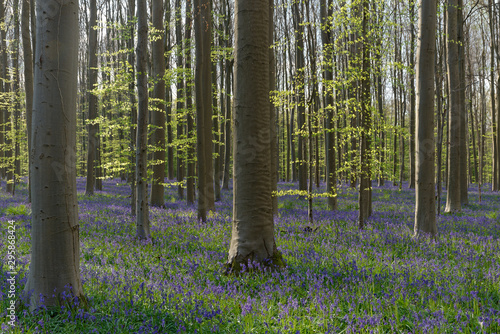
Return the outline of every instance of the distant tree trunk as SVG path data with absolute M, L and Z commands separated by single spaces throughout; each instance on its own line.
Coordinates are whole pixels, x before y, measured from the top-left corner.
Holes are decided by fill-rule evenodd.
M 409 80 L 410 82 L 410 128 L 409 157 L 410 173 L 409 188 L 415 188 L 415 75 L 414 71 L 415 65 L 414 55 L 415 49 L 415 27 L 414 23 L 415 19 L 415 2 L 411 0 L 410 5 L 410 35 L 411 33 L 410 42 L 410 60 L 409 58 L 410 66 Z
M 307 191 L 307 167 L 305 163 L 306 158 L 305 141 L 302 133 L 305 129 L 305 67 L 304 52 L 303 29 L 301 16 L 299 6 L 300 1 L 297 1 L 292 4 L 295 32 L 295 53 L 296 59 L 295 64 L 296 68 L 295 81 L 295 86 L 297 102 L 297 124 L 299 132 L 297 141 L 298 149 L 297 157 L 298 161 L 299 179 L 299 190 Z
M 37 5 L 37 35 L 39 39 L 36 50 L 35 82 L 32 138 L 33 142 L 32 179 L 32 231 L 31 262 L 23 297 L 33 311 L 42 305 L 40 295 L 44 298 L 43 305 L 48 307 L 59 305 L 58 296 L 65 292 L 84 301 L 79 262 L 80 252 L 78 211 L 76 181 L 76 112 L 79 33 L 78 22 L 78 2 L 68 1 L 38 0 Z
M 498 172 L 499 167 L 497 161 L 498 152 L 497 137 L 496 132 L 498 121 L 498 115 L 500 115 L 500 112 L 497 112 L 497 106 L 500 111 L 500 106 L 496 105 L 494 84 L 495 80 L 495 47 L 496 49 L 495 40 L 495 27 L 494 22 L 493 7 L 494 3 L 493 0 L 488 0 L 488 16 L 489 20 L 490 34 L 493 38 L 490 38 L 490 87 L 491 110 L 492 136 L 492 191 L 499 191 Z
M 209 0 L 194 0 L 194 25 L 196 44 L 195 94 L 196 95 L 197 127 L 198 185 L 198 219 L 204 222 L 206 221 L 206 214 L 208 210 L 214 209 L 213 163 L 212 160 L 212 135 L 211 126 L 212 108 L 211 93 L 212 89 L 211 76 L 211 6 Z
M 363 0 L 362 6 L 362 28 L 363 42 L 361 43 L 362 69 L 363 79 L 361 79 L 361 96 L 360 100 L 361 104 L 360 117 L 361 136 L 360 141 L 360 173 L 359 196 L 359 208 L 358 225 L 359 229 L 363 229 L 367 218 L 372 215 L 371 200 L 371 142 L 370 138 L 371 122 L 371 112 L 370 103 L 371 99 L 370 92 L 370 47 L 368 39 L 368 26 L 369 4 L 368 0 Z
M 96 177 L 95 164 L 97 145 L 97 141 L 96 124 L 94 124 L 97 116 L 97 96 L 91 92 L 97 83 L 97 11 L 97 7 L 96 0 L 90 0 L 90 16 L 88 36 L 89 36 L 88 63 L 88 84 L 87 88 L 88 112 L 88 137 L 87 160 L 86 194 L 86 195 L 91 197 L 94 193 Z
M 245 264 L 249 261 L 263 262 L 268 260 L 279 266 L 280 255 L 275 243 L 271 196 L 270 143 L 269 78 L 269 0 L 259 0 L 253 1 L 237 0 L 235 6 L 235 89 L 234 106 L 235 110 L 234 129 L 234 168 L 233 221 L 232 234 L 228 258 L 228 267 L 236 272 L 241 270 L 241 264 Z M 260 138 L 257 142 L 252 138 Z
M 136 216 L 136 202 L 137 198 L 136 189 L 136 183 L 135 156 L 137 113 L 137 108 L 135 88 L 134 80 L 129 81 L 129 97 L 131 106 L 130 115 L 130 151 L 133 152 L 130 156 L 130 164 L 129 181 L 131 185 L 131 212 L 132 216 Z M 130 30 L 130 37 L 128 41 L 128 46 L 129 50 L 133 50 L 134 44 L 134 30 L 135 0 L 128 0 L 129 6 L 128 20 L 127 24 Z M 132 78 L 135 78 L 135 55 L 133 51 L 129 51 L 128 57 L 129 71 Z
M 323 69 L 324 85 L 323 83 L 325 99 L 326 121 L 325 137 L 326 155 L 326 183 L 328 196 L 327 203 L 330 210 L 337 210 L 337 194 L 336 185 L 337 181 L 336 174 L 336 154 L 335 150 L 334 115 L 334 109 L 333 92 L 329 90 L 333 88 L 332 57 L 332 33 L 328 26 L 328 21 L 333 13 L 332 0 L 321 0 L 321 23 L 324 28 L 321 30 L 321 34 L 323 46 L 323 52 L 325 60 L 325 64 Z
M 148 200 L 147 187 L 147 156 L 148 96 L 148 85 L 147 62 L 148 48 L 147 44 L 148 38 L 148 29 L 146 0 L 138 0 L 137 6 L 138 26 L 138 33 L 136 53 L 137 55 L 137 76 L 138 98 L 137 139 L 136 137 L 136 176 L 137 184 L 136 225 L 136 236 L 141 239 L 147 239 L 151 237 L 150 229 Z
M 461 205 L 468 205 L 468 153 L 468 147 L 467 132 L 468 128 L 467 121 L 467 112 L 465 92 L 466 88 L 465 79 L 466 81 L 465 68 L 465 44 L 467 41 L 464 36 L 463 21 L 463 0 L 458 0 L 457 15 L 457 36 L 458 58 L 459 79 L 458 88 L 460 109 L 460 114 L 459 116 L 460 120 L 459 131 L 460 135 L 459 140 L 459 147 L 460 157 L 459 166 L 460 198 Z
M 434 133 L 434 89 L 436 28 L 437 16 L 437 4 L 436 0 L 423 1 L 420 8 L 419 33 L 416 70 L 417 81 L 416 94 L 416 121 L 416 199 L 415 214 L 414 235 L 418 236 L 421 232 L 429 233 L 434 237 L 437 233 L 435 199 L 435 168 L 434 164 L 435 158 Z
M 175 9 L 176 7 L 175 25 L 177 48 L 177 58 L 176 63 L 178 72 L 177 83 L 177 103 L 176 107 L 177 111 L 177 137 L 180 141 L 184 135 L 184 122 L 182 108 L 182 102 L 181 100 L 185 93 L 183 90 L 184 87 L 183 76 L 181 72 L 179 72 L 183 65 L 183 52 L 182 29 L 182 17 L 180 0 L 176 0 Z M 177 148 L 177 179 L 178 185 L 177 190 L 179 198 L 182 200 L 184 199 L 184 187 L 182 184 L 184 177 L 185 170 L 183 153 L 181 148 Z M 189 48 L 185 51 L 190 52 Z
M 461 111 L 460 96 L 460 87 L 459 62 L 457 21 L 458 15 L 457 10 L 458 4 L 458 0 L 448 0 L 447 13 L 447 17 L 448 23 L 447 28 L 448 44 L 448 67 L 450 106 L 449 121 L 449 144 L 448 167 L 448 187 L 446 208 L 445 212 L 456 212 L 461 210 L 460 191 L 460 132 Z
M 164 77 L 165 73 L 165 45 L 163 35 L 164 30 L 163 17 L 163 0 L 152 0 L 152 21 L 155 34 L 157 38 L 152 41 L 152 56 L 154 85 L 153 92 L 153 96 L 156 100 L 155 107 L 152 112 L 152 122 L 155 127 L 152 137 L 152 142 L 155 147 L 153 154 L 153 178 L 151 188 L 151 205 L 159 207 L 164 206 L 164 191 L 165 167 L 166 165 L 165 160 L 166 156 L 165 151 L 165 139 L 166 119 L 165 108 L 166 90 Z
M 24 58 L 24 71 L 26 102 L 26 113 L 28 141 L 28 194 L 28 199 L 31 203 L 31 172 L 30 174 L 31 166 L 31 154 L 30 154 L 32 146 L 31 139 L 32 113 L 33 105 L 33 61 L 30 28 L 30 0 L 22 0 L 22 22 L 21 29 Z
M 192 106 L 192 92 L 191 85 L 189 85 L 188 80 L 191 74 L 191 53 L 189 50 L 190 46 L 192 19 L 192 4 L 191 0 L 186 0 L 186 6 L 185 31 L 184 48 L 187 52 L 185 62 L 186 75 L 184 81 L 184 89 L 186 97 L 186 109 L 187 117 L 186 121 L 187 125 L 187 136 L 188 140 L 187 153 L 187 164 L 186 187 L 186 200 L 188 205 L 194 204 L 195 200 L 195 181 L 194 145 L 190 140 L 194 135 L 194 124 Z

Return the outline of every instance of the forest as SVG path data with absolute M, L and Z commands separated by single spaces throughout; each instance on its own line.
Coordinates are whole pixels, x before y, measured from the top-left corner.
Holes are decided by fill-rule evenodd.
M 0 306 L 0 333 L 499 333 L 500 325 L 500 1 L 489 0 L 0 0 Z

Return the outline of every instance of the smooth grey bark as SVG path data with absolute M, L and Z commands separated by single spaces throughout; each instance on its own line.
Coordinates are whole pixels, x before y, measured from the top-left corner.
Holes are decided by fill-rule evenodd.
M 148 104 L 148 83 L 147 64 L 148 48 L 147 44 L 148 38 L 148 29 L 146 0 L 138 0 L 137 6 L 138 26 L 138 35 L 136 52 L 137 62 L 138 113 L 137 122 L 136 155 L 136 236 L 141 239 L 146 239 L 151 237 L 150 229 L 148 199 L 147 190 L 147 148 Z
M 271 195 L 270 137 L 269 80 L 269 0 L 259 0 L 253 1 L 237 0 L 235 6 L 235 84 L 234 99 L 233 180 L 234 184 L 232 233 L 228 259 L 228 267 L 236 271 L 249 261 L 263 262 L 267 260 L 273 261 L 279 257 L 275 242 Z
M 449 136 L 448 175 L 448 188 L 445 212 L 456 212 L 461 210 L 460 185 L 460 131 L 461 115 L 460 92 L 459 56 L 458 43 L 458 30 L 457 26 L 458 10 L 458 0 L 448 0 L 447 4 L 447 34 L 448 40 L 447 44 L 448 52 L 448 74 L 450 103 L 449 122 L 448 130 Z
M 39 296 L 43 296 L 45 307 L 58 305 L 58 297 L 64 291 L 75 297 L 83 298 L 83 291 L 79 264 L 80 252 L 78 210 L 76 184 L 76 112 L 79 33 L 78 22 L 79 2 L 71 0 L 38 0 L 37 5 L 37 38 L 34 95 L 32 138 L 32 200 L 31 263 L 23 296 L 32 311 L 41 305 Z
M 463 0 L 458 0 L 457 15 L 458 66 L 459 68 L 459 88 L 460 122 L 459 131 L 460 135 L 459 140 L 459 145 L 460 159 L 459 164 L 460 200 L 462 205 L 468 205 L 468 145 L 467 132 L 468 128 L 467 121 L 467 112 L 465 91 L 466 89 L 465 56 L 465 47 L 467 42 L 464 35 L 463 10 Z
M 182 20 L 180 0 L 176 0 L 175 27 L 177 50 L 177 55 L 176 64 L 178 71 L 178 75 L 176 84 L 177 92 L 177 102 L 176 106 L 177 112 L 177 137 L 180 141 L 183 137 L 184 121 L 182 115 L 182 98 L 184 93 L 183 90 L 184 86 L 183 73 L 180 71 L 183 66 L 183 52 L 182 29 Z M 184 160 L 182 149 L 179 147 L 176 152 L 177 156 L 177 171 L 176 175 L 178 184 L 177 189 L 179 199 L 184 200 L 184 186 L 181 184 L 184 179 Z M 188 47 L 187 52 L 191 52 Z
M 498 116 L 500 113 L 496 109 L 500 110 L 500 106 L 496 104 L 495 93 L 495 89 L 493 88 L 495 80 L 495 55 L 494 57 L 496 47 L 494 38 L 490 38 L 490 85 L 492 86 L 490 89 L 491 111 L 492 133 L 492 191 L 499 191 L 498 172 L 499 167 L 497 161 L 498 152 L 497 137 L 496 133 L 497 133 Z M 493 0 L 488 0 L 488 13 L 490 33 L 491 36 L 495 36 L 495 30 L 493 10 Z
M 421 232 L 428 233 L 433 236 L 437 235 L 435 196 L 435 168 L 434 164 L 435 158 L 434 131 L 434 94 L 435 54 L 437 11 L 437 0 L 423 1 L 420 8 L 419 31 L 419 36 L 417 50 L 416 77 L 416 193 L 414 235 L 418 236 Z
M 34 78 L 33 71 L 33 59 L 32 44 L 30 29 L 30 0 L 22 0 L 22 21 L 21 30 L 24 59 L 25 98 L 26 117 L 28 140 L 28 187 L 29 200 L 31 203 L 31 172 L 30 174 L 31 166 L 31 156 L 29 152 L 31 152 L 31 134 L 32 120 L 33 98 L 33 82 Z M 2 142 L 0 139 L 0 145 Z
M 295 91 L 297 102 L 297 125 L 299 133 L 297 135 L 297 143 L 298 149 L 297 154 L 299 190 L 307 191 L 307 167 L 305 162 L 306 158 L 306 151 L 305 147 L 306 143 L 303 136 L 302 131 L 305 131 L 305 78 L 304 39 L 304 29 L 302 24 L 302 18 L 301 11 L 299 8 L 300 0 L 297 0 L 292 5 L 293 21 L 295 32 L 295 76 L 294 80 L 295 86 Z
M 130 155 L 130 165 L 129 182 L 131 186 L 131 212 L 132 216 L 136 216 L 136 187 L 135 154 L 136 135 L 137 113 L 137 105 L 134 80 L 129 81 L 129 98 L 131 106 L 130 113 L 130 151 L 134 153 Z M 135 78 L 135 53 L 133 52 L 134 46 L 135 25 L 134 21 L 135 9 L 135 0 L 128 0 L 129 5 L 128 20 L 127 25 L 129 29 L 130 37 L 127 44 L 129 49 L 128 59 L 129 71 L 132 78 Z
M 194 183 L 195 175 L 194 150 L 194 145 L 188 140 L 187 155 L 187 164 L 186 187 L 186 198 L 187 204 L 192 205 L 195 201 L 195 181 Z M 189 85 L 186 76 L 184 82 L 184 89 L 186 96 L 187 124 L 186 123 L 187 131 L 187 138 L 190 139 L 194 137 L 194 123 L 192 107 L 192 92 L 191 85 Z M 184 43 L 186 43 L 184 49 L 189 51 L 191 38 L 192 14 L 192 0 L 186 0 L 186 15 L 185 24 L 186 28 L 185 33 L 185 39 Z M 186 52 L 185 67 L 188 70 L 187 73 L 191 74 L 191 52 Z
M 363 0 L 361 12 L 362 20 L 362 30 L 363 42 L 361 43 L 362 69 L 363 77 L 360 83 L 361 87 L 360 94 L 361 92 L 360 125 L 361 134 L 360 141 L 360 171 L 359 196 L 358 200 L 359 206 L 358 225 L 359 229 L 363 229 L 367 218 L 371 216 L 372 212 L 371 199 L 371 152 L 370 154 L 371 146 L 370 132 L 371 128 L 371 109 L 370 105 L 371 101 L 370 90 L 370 45 L 368 39 L 368 25 L 369 5 L 368 0 Z
M 97 116 L 97 96 L 91 92 L 97 83 L 97 23 L 97 5 L 96 0 L 90 0 L 90 15 L 88 36 L 89 40 L 88 45 L 88 84 L 87 89 L 88 111 L 88 119 L 90 123 L 88 125 L 88 137 L 87 160 L 86 193 L 87 197 L 94 194 L 96 175 L 95 161 L 97 152 L 97 125 L 93 124 Z
M 321 0 L 321 23 L 323 27 L 321 34 L 323 46 L 323 54 L 325 59 L 325 63 L 323 70 L 324 86 L 324 94 L 326 114 L 325 144 L 326 148 L 326 183 L 328 196 L 327 201 L 329 210 L 337 210 L 337 194 L 336 185 L 337 181 L 336 174 L 336 155 L 335 148 L 334 117 L 334 107 L 333 92 L 329 90 L 333 85 L 332 58 L 331 54 L 332 40 L 332 33 L 327 24 L 333 12 L 332 4 L 332 0 Z
M 211 5 L 209 0 L 194 0 L 194 25 L 196 44 L 195 94 L 196 99 L 197 121 L 196 127 L 197 131 L 198 183 L 198 219 L 202 221 L 206 221 L 206 211 L 215 209 L 214 200 L 213 169 L 212 148 L 212 105 L 211 94 L 212 90 L 211 73 Z
M 166 86 L 164 78 L 165 72 L 165 59 L 164 55 L 165 49 L 165 45 L 163 35 L 164 31 L 163 14 L 163 0 L 152 0 L 152 21 L 156 34 L 158 33 L 157 38 L 152 41 L 152 63 L 153 71 L 152 75 L 154 80 L 153 97 L 155 99 L 155 107 L 152 111 L 152 122 L 155 127 L 152 137 L 152 142 L 155 147 L 153 154 L 153 178 L 151 188 L 151 205 L 159 207 L 164 206 L 164 193 L 165 163 L 166 154 L 165 153 L 165 141 L 166 117 L 165 110 Z
M 415 64 L 414 56 L 415 50 L 415 28 L 414 24 L 415 18 L 415 2 L 411 0 L 410 5 L 410 50 L 409 62 L 410 68 L 409 78 L 410 84 L 410 126 L 409 157 L 410 175 L 409 184 L 409 188 L 411 189 L 415 188 L 415 76 L 414 72 Z

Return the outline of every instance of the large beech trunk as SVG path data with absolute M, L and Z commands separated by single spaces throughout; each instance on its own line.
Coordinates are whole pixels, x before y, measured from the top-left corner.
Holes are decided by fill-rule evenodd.
M 242 263 L 245 264 L 249 261 L 263 262 L 267 259 L 272 261 L 279 254 L 275 246 L 271 193 L 272 178 L 270 160 L 271 148 L 270 144 L 269 65 L 269 0 L 250 1 L 237 0 L 235 7 L 235 65 L 234 126 L 233 157 L 234 161 L 233 172 L 234 191 L 233 196 L 233 215 L 232 234 L 227 265 L 237 271 Z
M 422 2 L 420 10 L 419 32 L 420 36 L 417 49 L 416 80 L 417 84 L 416 92 L 416 200 L 414 232 L 416 236 L 421 232 L 437 235 L 435 199 L 435 168 L 434 164 L 435 158 L 434 131 L 434 82 L 437 5 L 436 0 Z
M 78 45 L 78 2 L 73 0 L 39 0 L 37 4 L 37 38 L 33 119 L 32 136 L 32 243 L 30 268 L 24 294 L 32 310 L 41 306 L 39 296 L 43 296 L 45 306 L 58 305 L 57 299 L 63 291 L 70 292 L 74 296 L 79 297 L 83 295 L 79 264 L 80 250 L 76 179 L 76 110 L 77 88 Z

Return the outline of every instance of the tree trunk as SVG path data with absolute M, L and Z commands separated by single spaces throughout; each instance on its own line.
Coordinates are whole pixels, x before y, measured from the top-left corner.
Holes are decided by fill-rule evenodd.
M 131 187 L 131 215 L 136 216 L 136 198 L 137 200 L 136 187 L 135 153 L 136 137 L 137 112 L 137 108 L 134 79 L 129 82 L 129 97 L 131 106 L 130 115 L 130 151 L 133 152 L 130 156 L 130 165 L 129 180 Z M 130 30 L 130 37 L 128 41 L 128 46 L 129 50 L 133 50 L 134 44 L 134 30 L 135 0 L 129 0 L 129 7 L 128 20 L 127 24 Z M 133 51 L 129 51 L 128 58 L 129 70 L 131 78 L 135 78 L 135 55 Z
M 211 94 L 212 90 L 211 75 L 211 6 L 209 0 L 194 0 L 194 25 L 196 44 L 195 94 L 196 98 L 197 122 L 196 126 L 197 132 L 198 180 L 198 219 L 205 222 L 207 211 L 214 208 L 213 164 L 212 159 L 212 134 L 211 127 L 212 107 Z
M 419 35 L 417 53 L 416 76 L 417 76 L 416 99 L 416 195 L 414 235 L 418 236 L 421 232 L 428 233 L 435 237 L 437 233 L 435 199 L 435 168 L 434 164 L 435 158 L 434 133 L 434 90 L 436 27 L 437 15 L 437 4 L 436 0 L 423 1 L 420 8 Z
M 413 0 L 410 4 L 410 25 L 411 23 L 410 32 L 411 36 L 410 45 L 410 71 L 409 75 L 410 85 L 410 128 L 409 157 L 410 173 L 409 188 L 415 188 L 415 76 L 414 72 L 415 64 L 414 56 L 415 44 L 415 28 L 414 24 L 415 18 L 415 3 Z
M 333 13 L 332 0 L 321 0 L 321 24 L 324 28 L 321 30 L 321 34 L 323 46 L 323 52 L 325 60 L 325 64 L 323 70 L 324 83 L 323 83 L 325 99 L 326 121 L 325 137 L 326 155 L 326 184 L 328 196 L 327 201 L 329 210 L 337 210 L 336 169 L 335 134 L 334 129 L 334 111 L 333 90 L 333 86 L 332 60 L 332 33 L 328 27 L 327 23 Z
M 152 111 L 152 122 L 155 127 L 152 137 L 152 143 L 155 148 L 153 154 L 153 178 L 151 188 L 151 205 L 159 207 L 164 206 L 164 190 L 165 168 L 166 164 L 165 143 L 166 117 L 165 110 L 166 90 L 164 77 L 165 73 L 165 47 L 163 35 L 164 31 L 163 14 L 163 0 L 152 0 L 152 22 L 156 37 L 151 43 L 152 47 L 153 76 L 154 80 L 153 96 L 156 100 L 154 108 Z
M 88 36 L 89 36 L 88 49 L 88 84 L 87 88 L 88 112 L 88 137 L 87 160 L 86 194 L 86 195 L 91 197 L 94 193 L 96 178 L 95 164 L 97 145 L 97 126 L 93 123 L 96 121 L 97 113 L 97 96 L 91 92 L 97 83 L 97 18 L 97 7 L 96 0 L 90 0 L 90 16 Z
M 457 22 L 458 14 L 457 10 L 458 4 L 458 0 L 448 0 L 447 13 L 447 17 L 448 23 L 447 28 L 448 44 L 448 66 L 449 88 L 450 103 L 449 124 L 448 128 L 449 134 L 448 176 L 448 187 L 446 208 L 445 212 L 456 212 L 461 210 L 460 183 L 460 131 L 461 115 L 460 92 L 459 56 L 458 43 L 458 35 Z
M 465 44 L 467 41 L 464 36 L 463 19 L 463 0 L 458 0 L 457 17 L 457 36 L 459 79 L 459 98 L 460 112 L 459 131 L 460 135 L 459 140 L 459 147 L 460 157 L 459 166 L 460 198 L 461 205 L 468 205 L 468 153 L 467 155 L 468 149 L 467 132 L 468 128 L 467 121 L 467 113 L 465 92 L 466 88 L 465 79 L 466 81 L 465 68 Z
M 371 125 L 371 110 L 370 103 L 371 99 L 370 92 L 370 47 L 368 39 L 368 25 L 369 5 L 368 0 L 363 0 L 362 6 L 362 28 L 363 42 L 361 43 L 362 67 L 361 92 L 360 125 L 361 129 L 360 148 L 360 173 L 359 196 L 359 208 L 358 225 L 359 229 L 363 229 L 367 218 L 372 214 L 371 209 L 371 145 L 370 135 Z
M 297 153 L 299 177 L 299 190 L 307 191 L 307 167 L 304 162 L 306 158 L 305 141 L 302 133 L 305 129 L 305 67 L 304 52 L 303 29 L 299 6 L 300 1 L 297 1 L 292 4 L 295 32 L 295 55 L 296 59 L 295 64 L 295 87 L 297 102 L 297 126 L 299 132 L 297 136 L 298 153 Z
M 151 236 L 150 230 L 147 185 L 147 156 L 148 96 L 148 85 L 147 62 L 148 48 L 147 44 L 148 29 L 146 0 L 138 0 L 137 6 L 138 26 L 138 35 L 136 52 L 137 62 L 138 113 L 137 122 L 136 153 L 136 197 L 136 236 L 140 239 L 149 239 Z
M 40 296 L 44 297 L 43 306 L 59 306 L 58 296 L 64 292 L 79 298 L 84 298 L 79 264 L 80 252 L 78 211 L 76 181 L 76 108 L 79 34 L 78 30 L 78 2 L 66 1 L 39 0 L 37 4 L 37 30 L 38 42 L 36 50 L 35 82 L 32 139 L 33 145 L 32 176 L 32 240 L 30 269 L 23 294 L 32 311 L 41 306 Z
M 241 270 L 241 265 L 251 261 L 263 263 L 271 261 L 279 265 L 281 258 L 275 244 L 271 194 L 270 142 L 269 77 L 269 0 L 258 0 L 250 2 L 245 0 L 237 0 L 235 6 L 235 49 L 234 146 L 233 156 L 234 162 L 233 227 L 228 259 L 228 267 L 237 272 Z M 253 138 L 260 138 L 256 142 Z
M 186 129 L 188 141 L 187 148 L 187 164 L 186 187 L 186 200 L 188 205 L 194 204 L 195 200 L 195 174 L 194 151 L 194 146 L 190 139 L 194 137 L 194 124 L 192 106 L 192 92 L 191 85 L 187 82 L 191 75 L 191 52 L 186 52 L 185 67 L 186 71 L 186 75 L 184 79 L 184 89 L 186 97 L 186 122 L 187 129 Z M 191 0 L 187 0 L 186 2 L 185 35 L 184 43 L 185 43 L 184 49 L 189 51 L 190 47 L 189 42 L 191 38 L 192 14 L 192 4 Z

